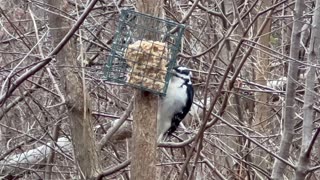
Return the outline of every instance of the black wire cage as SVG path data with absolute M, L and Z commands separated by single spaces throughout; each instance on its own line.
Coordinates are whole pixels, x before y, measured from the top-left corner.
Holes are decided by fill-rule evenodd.
M 131 10 L 122 10 L 120 15 L 119 22 L 113 41 L 112 46 L 105 68 L 105 75 L 107 80 L 122 84 L 126 84 L 136 88 L 158 94 L 165 94 L 172 74 L 170 72 L 176 64 L 176 59 L 177 55 L 180 51 L 182 38 L 184 32 L 185 26 L 174 22 L 154 17 Z

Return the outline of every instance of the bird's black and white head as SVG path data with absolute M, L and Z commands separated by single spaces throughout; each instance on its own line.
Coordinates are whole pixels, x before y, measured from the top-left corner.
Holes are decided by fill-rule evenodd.
M 173 77 L 172 75 L 172 81 L 183 81 L 187 84 L 191 84 L 191 82 L 192 72 L 186 67 L 181 66 L 177 66 L 173 68 L 172 73 Z

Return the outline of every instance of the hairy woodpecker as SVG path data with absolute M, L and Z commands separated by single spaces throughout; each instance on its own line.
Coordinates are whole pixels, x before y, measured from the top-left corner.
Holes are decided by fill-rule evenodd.
M 157 118 L 157 127 L 158 141 L 162 141 L 164 137 L 166 137 L 170 135 L 176 130 L 180 123 L 185 117 L 188 113 L 191 107 L 193 100 L 194 93 L 191 80 L 192 73 L 187 67 L 178 66 L 172 69 L 172 77 L 169 82 L 167 91 L 166 96 L 162 97 L 160 101 Z

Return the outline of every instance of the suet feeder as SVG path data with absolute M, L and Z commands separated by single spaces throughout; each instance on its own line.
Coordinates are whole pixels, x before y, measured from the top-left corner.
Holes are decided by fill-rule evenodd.
M 120 16 L 119 21 L 105 69 L 105 75 L 107 80 L 122 84 L 126 84 L 139 89 L 157 94 L 165 94 L 166 92 L 171 75 L 170 71 L 176 64 L 176 59 L 178 52 L 180 52 L 182 38 L 185 27 L 184 25 L 170 21 L 154 17 L 131 10 L 122 10 Z

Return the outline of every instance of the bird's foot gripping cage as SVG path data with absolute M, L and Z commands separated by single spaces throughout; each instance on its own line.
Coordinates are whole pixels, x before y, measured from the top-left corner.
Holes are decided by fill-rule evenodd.
M 171 76 L 170 72 L 176 63 L 176 57 L 180 49 L 182 36 L 184 31 L 184 25 L 143 14 L 130 10 L 122 10 L 121 13 L 118 26 L 114 37 L 111 51 L 106 64 L 105 73 L 107 80 L 123 84 L 127 84 L 136 88 L 158 94 L 165 94 Z

